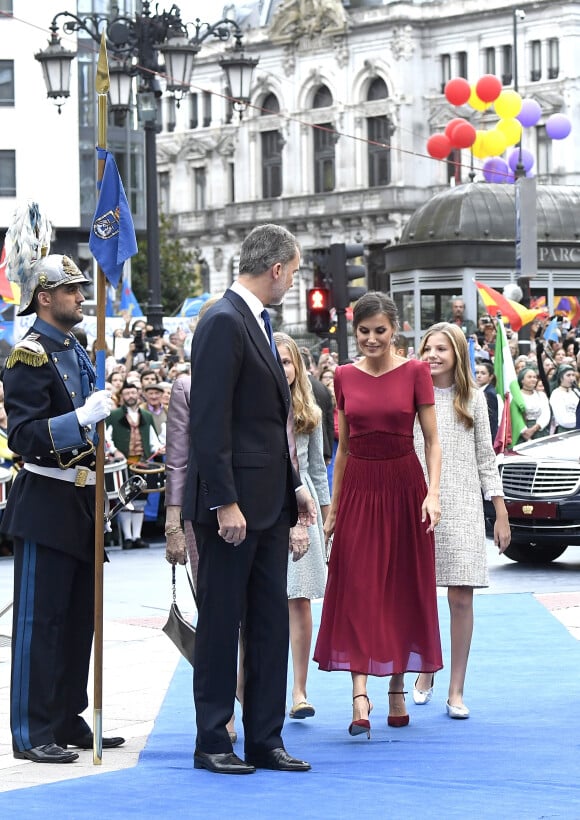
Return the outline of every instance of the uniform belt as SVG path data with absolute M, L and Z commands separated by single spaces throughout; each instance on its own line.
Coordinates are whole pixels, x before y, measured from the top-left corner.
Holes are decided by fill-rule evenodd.
M 75 468 L 62 469 L 58 468 L 47 467 L 25 462 L 23 466 L 26 470 L 39 475 L 75 484 L 76 487 L 94 486 L 96 483 L 96 473 L 88 468 L 80 466 Z

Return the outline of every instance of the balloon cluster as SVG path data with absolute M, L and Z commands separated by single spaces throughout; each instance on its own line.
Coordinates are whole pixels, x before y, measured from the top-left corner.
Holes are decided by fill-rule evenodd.
M 452 119 L 445 128 L 444 132 L 431 135 L 427 141 L 427 151 L 432 158 L 445 159 L 453 149 L 471 149 L 473 156 L 485 160 L 482 171 L 487 182 L 513 182 L 516 168 L 520 162 L 528 175 L 534 165 L 534 158 L 530 151 L 519 148 L 512 151 L 506 161 L 501 156 L 507 148 L 520 142 L 523 128 L 535 126 L 542 116 L 542 110 L 538 102 L 530 98 L 523 98 L 515 90 L 503 89 L 501 80 L 493 74 L 485 74 L 474 85 L 463 78 L 455 78 L 448 81 L 444 90 L 447 101 L 454 106 L 468 105 L 476 111 L 483 112 L 492 106 L 499 120 L 496 126 L 488 131 L 477 129 L 466 119 L 460 116 Z M 552 139 L 565 139 L 571 131 L 571 121 L 566 115 L 559 113 L 550 116 L 545 122 L 546 134 Z

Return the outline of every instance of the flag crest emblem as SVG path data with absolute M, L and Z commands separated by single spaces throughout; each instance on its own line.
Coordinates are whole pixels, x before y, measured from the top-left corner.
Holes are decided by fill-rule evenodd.
M 104 214 L 95 218 L 93 225 L 93 231 L 97 238 L 101 240 L 107 240 L 112 239 L 119 235 L 120 229 L 120 208 L 118 207 L 108 211 Z

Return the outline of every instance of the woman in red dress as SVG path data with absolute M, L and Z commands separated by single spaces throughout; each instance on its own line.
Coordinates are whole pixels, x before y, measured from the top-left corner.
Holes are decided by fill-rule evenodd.
M 439 487 L 441 456 L 436 424 L 433 387 L 427 364 L 395 355 L 391 341 L 398 328 L 396 305 L 382 293 L 368 292 L 355 305 L 352 322 L 363 359 L 335 370 L 335 388 L 339 417 L 339 439 L 331 504 L 324 528 L 327 539 L 334 534 L 320 628 L 314 656 L 321 669 L 350 671 L 353 683 L 353 720 L 349 727 L 350 735 L 370 734 L 369 714 L 373 707 L 366 692 L 367 675 L 390 676 L 388 725 L 405 726 L 409 721 L 404 699 L 404 672 L 434 672 L 442 668 L 436 597 L 433 530 L 440 518 Z M 413 426 L 417 414 L 423 431 L 429 479 L 429 490 L 413 447 Z

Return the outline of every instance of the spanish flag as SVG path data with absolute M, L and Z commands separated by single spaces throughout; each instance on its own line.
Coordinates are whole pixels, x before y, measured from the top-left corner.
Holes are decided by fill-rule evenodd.
M 492 316 L 496 316 L 500 313 L 504 321 L 509 323 L 512 329 L 517 332 L 521 327 L 530 323 L 538 317 L 547 315 L 547 310 L 543 308 L 529 309 L 517 302 L 507 298 L 500 293 L 489 286 L 481 282 L 475 281 L 479 294 L 488 312 Z

